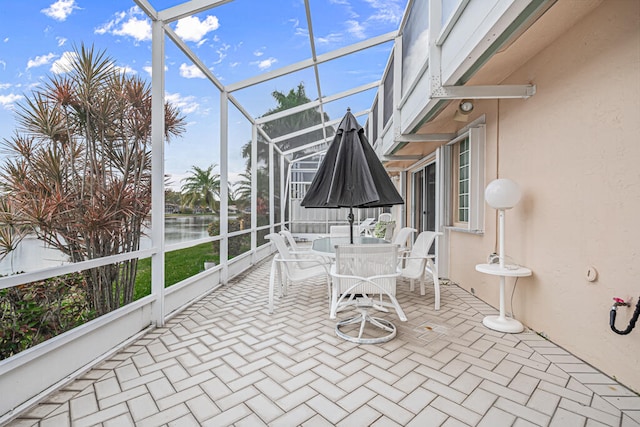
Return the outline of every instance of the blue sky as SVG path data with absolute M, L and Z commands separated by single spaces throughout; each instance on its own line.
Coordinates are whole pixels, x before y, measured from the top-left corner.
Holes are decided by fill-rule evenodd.
M 14 108 L 49 76 L 61 72 L 72 48 L 84 43 L 106 51 L 119 67 L 150 81 L 151 47 L 151 23 L 132 0 L 0 0 L 0 139 L 11 137 L 16 127 Z M 308 25 L 303 0 L 236 0 L 170 25 L 224 85 L 233 83 L 310 58 Z M 165 172 L 171 175 L 175 188 L 192 166 L 206 167 L 213 162 L 219 164 L 219 92 L 171 41 L 166 42 L 166 98 L 177 106 L 187 118 L 187 133 L 167 146 L 165 153 Z M 317 55 L 398 29 L 407 0 L 310 0 Z M 380 79 L 392 46 L 387 43 L 320 66 L 322 95 L 327 96 Z M 309 98 L 314 99 L 318 96 L 313 70 L 308 69 L 232 93 L 254 118 L 276 106 L 271 94 L 274 90 L 286 92 L 303 82 Z M 251 129 L 248 121 L 232 107 L 229 120 L 230 145 L 229 150 L 231 180 L 245 168 L 240 154 L 241 146 L 251 138 Z M 340 119 L 348 105 L 355 112 L 370 108 L 375 91 L 369 92 L 327 105 L 327 111 L 331 119 Z M 176 0 L 149 0 L 155 10 L 162 10 L 180 3 Z

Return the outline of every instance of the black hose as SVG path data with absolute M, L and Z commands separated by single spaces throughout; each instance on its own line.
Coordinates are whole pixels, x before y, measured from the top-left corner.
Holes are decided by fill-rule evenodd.
M 615 324 L 617 305 L 615 305 L 611 308 L 610 315 L 610 326 L 613 332 L 621 335 L 625 335 L 630 333 L 634 328 L 637 321 L 640 316 L 640 296 L 636 305 L 635 310 L 628 326 L 625 330 L 621 331 L 616 328 Z

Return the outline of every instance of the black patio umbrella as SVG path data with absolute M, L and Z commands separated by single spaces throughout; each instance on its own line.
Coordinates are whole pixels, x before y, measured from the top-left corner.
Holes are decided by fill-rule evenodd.
M 362 128 L 349 109 L 339 125 L 333 140 L 301 204 L 307 208 L 335 208 L 346 207 L 351 208 L 348 217 L 350 225 L 350 240 L 353 244 L 353 208 L 384 207 L 405 203 L 397 191 L 390 178 L 367 139 Z

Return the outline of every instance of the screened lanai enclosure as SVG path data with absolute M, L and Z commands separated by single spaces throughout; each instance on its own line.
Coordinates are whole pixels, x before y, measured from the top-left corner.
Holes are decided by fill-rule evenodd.
M 369 18 L 364 29 L 333 1 L 255 2 L 251 0 L 131 1 L 132 22 L 147 22 L 151 38 L 145 49 L 140 49 L 140 63 L 149 64 L 148 103 L 144 103 L 150 131 L 141 136 L 139 149 L 148 152 L 148 164 L 138 166 L 147 177 L 136 184 L 142 191 L 137 197 L 149 197 L 150 209 L 144 218 L 123 215 L 103 234 L 73 229 L 62 237 L 55 232 L 63 215 L 51 213 L 52 223 L 24 237 L 20 251 L 36 242 L 46 241 L 41 264 L 6 267 L 7 276 L 0 279 L 0 288 L 10 291 L 42 281 L 86 280 L 93 294 L 77 327 L 0 361 L 0 377 L 4 387 L 9 384 L 30 385 L 18 388 L 11 399 L 3 399 L 0 415 L 20 405 L 152 325 L 160 326 L 182 308 L 271 254 L 271 246 L 263 237 L 286 227 L 304 239 L 328 232 L 330 225 L 346 224 L 348 209 L 306 209 L 299 207 L 337 125 L 349 107 L 373 142 L 392 131 L 394 96 L 403 90 L 394 73 L 416 76 L 424 65 L 412 57 L 422 43 L 427 22 L 415 14 L 426 14 L 421 1 L 412 19 L 405 0 L 374 7 L 362 1 L 362 10 L 350 12 Z M 175 197 L 196 170 L 199 178 L 212 179 L 213 202 L 192 194 L 196 201 L 186 211 L 202 216 L 190 219 L 173 214 L 186 208 Z M 181 253 L 204 246 L 208 254 L 199 273 L 173 278 L 175 260 Z M 75 56 L 80 59 L 69 73 L 77 84 L 85 76 L 80 60 L 97 66 L 102 47 L 97 42 L 77 41 Z M 270 36 L 265 46 L 254 46 L 256 64 L 234 59 L 234 51 L 243 44 L 243 32 L 263 33 Z M 194 27 L 220 22 L 221 43 L 194 41 Z M 126 137 L 114 141 L 121 145 L 108 160 L 117 172 L 104 176 L 106 180 L 121 177 L 128 172 L 112 162 L 127 151 Z M 170 139 L 165 104 L 174 107 L 183 127 Z M 79 248 L 91 246 L 91 241 L 111 242 L 110 249 L 99 253 L 91 250 L 70 257 L 72 243 Z M 131 234 L 130 221 L 139 222 L 138 235 L 130 245 L 115 237 L 115 229 Z M 278 58 L 268 57 L 266 45 L 276 43 L 291 46 Z M 382 209 L 360 209 L 356 220 L 377 216 Z M 275 20 L 261 19 L 265 8 L 282 11 Z M 413 41 L 398 51 L 401 29 Z M 76 211 L 76 222 L 86 221 L 86 208 Z M 132 281 L 145 275 L 146 292 Z M 176 90 L 178 80 L 185 81 L 185 75 L 198 76 Z M 238 63 L 224 71 L 219 62 Z M 235 27 L 221 35 L 227 22 Z M 444 2 L 450 9 L 459 1 Z M 400 56 L 404 57 L 404 71 L 400 68 Z M 57 369 L 49 369 L 55 356 Z M 195 223 L 205 223 L 195 232 Z
M 32 146 L 13 139 L 8 162 L 0 167 L 0 173 L 14 186 L 5 188 L 8 202 L 0 214 L 17 245 L 9 245 L 0 286 L 6 297 L 39 284 L 78 296 L 86 287 L 86 297 L 69 311 L 55 312 L 71 328 L 47 332 L 48 339 L 25 349 L 9 349 L 0 364 L 0 422 L 32 404 L 60 384 L 166 322 L 194 303 L 273 254 L 274 250 L 265 236 L 288 228 L 301 240 L 327 234 L 331 225 L 346 225 L 348 209 L 305 209 L 300 205 L 343 116 L 350 108 L 406 204 L 387 208 L 356 209 L 356 223 L 389 211 L 398 224 L 436 232 L 448 224 L 468 234 L 481 234 L 483 222 L 485 116 L 476 114 L 483 99 L 525 99 L 535 95 L 535 86 L 522 80 L 501 86 L 510 67 L 489 60 L 506 48 L 556 2 L 547 0 L 392 0 L 387 1 L 281 0 L 131 0 L 127 10 L 110 10 L 110 2 L 100 2 L 108 19 L 94 31 L 95 40 L 78 40 L 64 79 L 55 77 L 35 89 L 26 107 L 37 107 L 38 114 L 17 108 L 18 124 L 38 142 Z M 113 36 L 116 43 L 128 42 L 132 64 L 148 73 L 149 78 L 134 77 L 104 46 L 104 34 Z M 56 158 L 56 185 L 47 185 L 22 157 L 26 151 L 29 158 Z M 20 250 L 45 243 L 37 265 L 18 264 Z M 447 276 L 447 241 L 444 236 L 435 246 L 441 276 Z M 468 121 L 469 111 L 458 111 L 461 99 L 477 100 L 475 116 Z M 263 40 L 248 42 L 246 34 L 260 34 Z M 450 220 L 453 214 L 468 215 L 453 225 Z M 198 265 L 183 273 L 181 266 L 194 262 Z M 283 46 L 277 57 L 269 46 Z M 62 296 L 51 306 L 68 304 Z M 7 219 L 21 218 L 20 228 Z M 478 74 L 475 86 L 464 86 Z M 56 192 L 60 187 L 74 190 L 69 193 Z M 522 59 L 516 55 L 507 57 L 515 63 Z M 33 117 L 52 118 L 41 123 Z

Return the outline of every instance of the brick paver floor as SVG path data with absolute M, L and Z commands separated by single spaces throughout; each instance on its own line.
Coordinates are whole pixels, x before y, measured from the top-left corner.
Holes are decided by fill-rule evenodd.
M 144 337 L 49 396 L 11 422 L 11 426 L 255 426 L 488 426 L 556 426 L 561 427 L 640 426 L 640 397 L 628 389 L 551 342 L 530 331 L 519 334 L 502 334 L 483 327 L 482 318 L 497 311 L 454 284 L 442 285 L 442 308 L 434 311 L 432 288 L 425 297 L 409 290 L 408 282 L 398 282 L 398 298 L 409 320 L 401 323 L 393 313 L 385 314 L 398 328 L 397 338 L 380 345 L 357 345 L 339 339 L 334 332 L 335 322 L 328 318 L 328 302 L 324 282 L 290 286 L 289 296 L 276 300 L 275 314 L 269 315 L 266 308 L 270 261 L 265 261 L 173 317 L 164 327 L 151 330 Z

